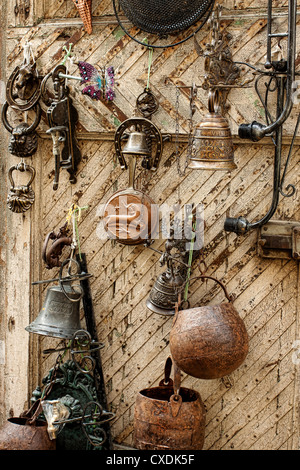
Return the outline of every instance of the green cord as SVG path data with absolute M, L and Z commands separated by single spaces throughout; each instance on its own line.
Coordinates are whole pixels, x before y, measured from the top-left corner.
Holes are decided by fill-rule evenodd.
M 187 273 L 187 282 L 185 287 L 184 300 L 186 303 L 188 296 L 189 282 L 191 271 L 192 260 L 194 244 L 195 243 L 196 231 L 196 224 L 197 226 L 196 220 L 193 226 L 193 234 L 192 238 L 191 243 L 189 254 L 189 259 L 188 263 L 189 267 Z
M 149 48 L 149 53 L 148 70 L 148 75 L 147 86 L 147 90 L 149 90 L 150 86 L 150 76 L 152 63 L 153 55 L 153 50 L 154 52 L 153 48 Z
M 148 42 L 147 38 L 144 38 L 142 42 L 144 44 L 147 46 L 149 52 L 148 65 L 148 74 L 147 85 L 146 89 L 149 90 L 150 86 L 150 78 L 152 62 L 154 49 L 153 48 L 148 46 Z

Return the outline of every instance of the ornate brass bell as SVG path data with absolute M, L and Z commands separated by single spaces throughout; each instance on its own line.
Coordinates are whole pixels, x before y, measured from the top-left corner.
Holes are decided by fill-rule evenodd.
M 82 295 L 77 292 L 71 287 L 70 283 L 65 282 L 63 288 L 59 285 L 50 287 L 47 292 L 44 304 L 38 316 L 25 330 L 32 333 L 65 339 L 71 339 L 75 333 L 81 329 L 80 320 L 80 300 Z
M 178 293 L 180 289 L 183 285 L 186 280 L 179 274 L 176 276 L 173 275 L 170 269 L 168 269 L 158 277 L 152 289 L 146 302 L 146 305 L 152 312 L 163 315 L 170 315 L 170 316 L 175 314 L 175 305 L 178 300 Z
M 147 308 L 153 312 L 158 314 L 171 316 L 175 314 L 175 306 L 178 301 L 178 296 L 183 290 L 185 286 L 189 267 L 188 263 L 190 254 L 188 247 L 189 240 L 187 236 L 188 230 L 187 221 L 181 228 L 181 234 L 179 238 L 179 233 L 175 234 L 174 225 L 176 225 L 176 220 L 171 224 L 170 237 L 165 244 L 165 250 L 162 254 L 160 261 L 161 266 L 167 265 L 165 272 L 161 273 L 153 285 L 146 303 Z M 192 255 L 192 260 L 196 258 L 199 254 L 199 250 L 195 246 Z M 190 214 L 187 214 L 187 219 L 189 219 Z
M 205 120 L 196 126 L 193 138 L 192 154 L 190 158 L 190 162 L 188 168 L 193 169 L 216 170 L 232 170 L 238 167 L 234 162 L 234 153 L 233 142 L 230 128 L 228 122 L 218 111 L 219 105 L 219 91 L 210 91 L 208 103 L 209 107 L 209 114 L 206 115 Z

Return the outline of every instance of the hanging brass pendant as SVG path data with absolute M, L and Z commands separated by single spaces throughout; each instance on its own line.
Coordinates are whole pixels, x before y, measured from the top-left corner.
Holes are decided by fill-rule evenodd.
M 208 101 L 209 109 L 209 114 L 206 115 L 205 120 L 196 126 L 193 138 L 192 154 L 190 158 L 190 162 L 188 168 L 193 169 L 216 170 L 233 170 L 237 167 L 234 161 L 234 150 L 231 132 L 228 122 L 218 111 L 219 105 L 219 95 L 218 91 L 210 92 Z

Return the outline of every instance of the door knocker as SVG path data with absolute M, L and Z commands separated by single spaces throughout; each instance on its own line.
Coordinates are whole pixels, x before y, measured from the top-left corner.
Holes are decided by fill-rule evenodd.
M 1 118 L 5 128 L 11 135 L 10 143 L 8 148 L 10 153 L 15 156 L 22 158 L 30 157 L 37 151 L 38 143 L 38 139 L 37 134 L 35 131 L 40 122 L 41 118 L 41 108 L 38 102 L 35 107 L 35 117 L 34 122 L 30 125 L 25 122 L 23 122 L 14 128 L 12 126 L 8 121 L 7 112 L 10 104 L 6 101 L 3 106 L 2 110 L 2 114 Z
M 40 90 L 41 78 L 38 73 L 35 62 L 33 63 L 28 63 L 24 62 L 21 66 L 17 66 L 9 77 L 6 88 L 6 99 L 8 104 L 14 108 L 24 111 L 29 110 L 37 104 L 40 98 Z
M 72 237 L 69 234 L 69 230 L 67 224 L 60 228 L 57 234 L 53 231 L 49 232 L 46 237 L 44 243 L 42 253 L 42 258 L 45 264 L 47 269 L 51 269 L 55 267 L 61 267 L 61 263 L 60 258 L 62 251 L 65 246 L 71 246 L 73 241 Z M 48 250 L 48 244 L 50 240 L 52 240 L 52 245 Z
M 32 167 L 21 162 L 17 165 L 13 166 L 9 169 L 8 175 L 11 185 L 10 191 L 7 198 L 7 203 L 8 207 L 12 212 L 19 213 L 23 213 L 30 209 L 34 202 L 35 198 L 35 194 L 31 187 L 31 185 L 35 177 L 35 169 Z M 16 186 L 13 177 L 13 172 L 16 170 L 21 172 L 28 171 L 31 175 L 29 180 L 26 185 L 20 185 Z

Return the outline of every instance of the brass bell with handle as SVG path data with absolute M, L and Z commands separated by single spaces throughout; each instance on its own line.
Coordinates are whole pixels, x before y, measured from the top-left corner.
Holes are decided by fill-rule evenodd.
M 24 329 L 28 332 L 47 336 L 65 339 L 71 339 L 76 332 L 81 329 L 80 320 L 80 302 L 81 294 L 75 292 L 70 285 L 66 283 L 63 290 L 60 285 L 50 287 L 47 291 L 46 297 L 42 308 L 38 316 L 30 325 Z
M 234 161 L 234 150 L 232 136 L 228 122 L 219 112 L 219 91 L 209 91 L 209 97 L 208 102 L 209 112 L 201 123 L 196 126 L 193 137 L 192 153 L 188 167 L 189 169 L 218 170 L 233 170 L 237 167 Z
M 84 293 L 80 284 L 75 289 L 71 282 L 77 279 L 83 280 L 91 276 L 86 273 L 79 273 L 79 264 L 72 258 L 66 260 L 61 264 L 59 278 L 45 281 L 38 281 L 33 283 L 33 285 L 39 284 L 43 284 L 55 281 L 59 281 L 58 285 L 48 288 L 43 306 L 38 316 L 30 325 L 25 328 L 27 332 L 64 339 L 72 339 L 75 333 L 82 329 L 80 322 L 80 301 L 83 297 Z M 71 274 L 70 271 L 72 261 L 78 266 L 78 274 Z M 63 277 L 63 269 L 68 264 L 68 276 Z

